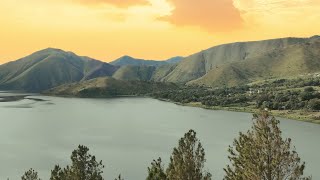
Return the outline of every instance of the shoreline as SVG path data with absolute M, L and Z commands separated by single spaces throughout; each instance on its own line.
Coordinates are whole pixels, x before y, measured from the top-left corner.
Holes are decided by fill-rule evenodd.
M 287 110 L 281 110 L 283 111 L 277 110 L 270 110 L 268 111 L 271 115 L 276 117 L 288 119 L 298 121 L 316 124 L 320 124 L 320 118 L 319 120 L 315 119 L 311 119 L 309 116 L 315 115 L 319 113 L 320 112 L 305 112 L 302 110 L 291 110 L 293 111 Z M 158 100 L 166 102 L 174 103 L 174 104 L 182 106 L 195 107 L 210 110 L 221 110 L 235 112 L 257 113 L 260 111 L 259 109 L 247 107 L 231 107 L 211 106 L 207 106 L 203 105 L 200 103 L 190 102 L 192 103 L 182 103 L 176 102 L 166 99 L 158 99 Z
M 136 97 L 141 97 L 150 98 L 166 102 L 174 103 L 174 104 L 182 106 L 195 107 L 210 110 L 222 110 L 226 111 L 237 112 L 256 113 L 260 111 L 260 110 L 255 108 L 249 107 L 240 107 L 236 106 L 232 107 L 212 106 L 205 106 L 198 102 L 182 103 L 172 101 L 168 99 L 155 98 L 150 96 L 132 95 L 121 95 L 109 97 L 82 97 L 71 95 L 61 95 L 53 94 L 43 93 L 39 95 L 66 98 L 81 98 L 106 99 L 115 98 Z M 300 110 L 269 110 L 270 114 L 276 117 L 284 118 L 298 121 L 311 123 L 316 124 L 320 124 L 320 112 L 311 112 Z M 27 95 L 20 95 L 16 96 L 6 97 L 1 96 L 0 98 L 0 102 L 6 102 L 15 101 L 23 99 L 29 99 L 25 97 L 29 96 Z M 316 118 L 318 119 L 312 119 L 312 117 Z

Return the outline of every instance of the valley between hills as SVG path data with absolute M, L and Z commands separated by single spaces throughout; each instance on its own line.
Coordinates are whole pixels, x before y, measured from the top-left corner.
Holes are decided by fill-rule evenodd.
M 124 56 L 110 63 L 107 63 L 87 57 L 79 56 L 74 53 L 52 48 L 41 50 L 21 59 L 0 65 L 0 90 L 13 90 L 59 96 L 72 96 L 90 98 L 102 98 L 120 96 L 145 96 L 173 102 L 178 104 L 213 109 L 219 109 L 235 111 L 255 112 L 264 109 L 271 111 L 276 116 L 316 123 L 320 123 L 320 36 L 314 36 L 309 38 L 286 38 L 249 42 L 239 42 L 217 46 L 194 54 L 187 57 L 175 57 L 161 61 L 137 59 L 129 56 Z

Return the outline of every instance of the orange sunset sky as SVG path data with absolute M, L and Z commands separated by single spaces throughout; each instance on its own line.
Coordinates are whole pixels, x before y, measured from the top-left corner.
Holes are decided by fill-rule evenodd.
M 239 41 L 257 40 L 290 36 L 305 37 L 320 34 L 320 0 L 0 0 L 0 64 L 20 58 L 38 50 L 49 47 L 53 47 L 75 52 L 79 55 L 86 55 L 101 60 L 109 62 L 123 55 L 129 55 L 139 58 L 160 60 L 179 55 L 186 56 L 218 44 Z

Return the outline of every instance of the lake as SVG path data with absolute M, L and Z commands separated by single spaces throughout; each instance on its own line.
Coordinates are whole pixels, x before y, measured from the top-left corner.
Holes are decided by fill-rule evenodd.
M 177 146 L 178 141 L 190 128 L 195 130 L 205 149 L 207 162 L 206 166 L 213 175 L 214 179 L 222 179 L 224 174 L 223 169 L 228 163 L 227 155 L 227 148 L 238 135 L 239 131 L 247 131 L 252 124 L 251 114 L 245 113 L 207 110 L 199 108 L 180 106 L 170 103 L 148 98 L 85 99 L 52 97 L 34 95 L 18 101 L 8 102 L 0 102 L 0 145 L 1 149 L 0 160 L 0 179 L 20 179 L 23 173 L 31 167 L 38 171 L 41 178 L 49 179 L 50 171 L 56 163 L 64 166 L 70 163 L 71 152 L 80 144 L 88 146 L 92 155 L 96 155 L 98 160 L 102 160 L 106 167 L 104 173 L 105 179 L 114 179 L 120 172 L 126 180 L 141 180 L 146 178 L 147 168 L 153 160 L 161 157 L 167 166 L 173 148 Z M 284 136 L 291 137 L 302 160 L 306 162 L 306 175 L 312 174 L 314 179 L 320 179 L 319 165 L 320 161 L 320 125 L 289 120 L 281 119 L 281 126 Z M 11 93 L 0 93 L 0 97 L 4 95 L 11 95 Z M 47 101 L 39 101 L 31 98 L 42 99 Z

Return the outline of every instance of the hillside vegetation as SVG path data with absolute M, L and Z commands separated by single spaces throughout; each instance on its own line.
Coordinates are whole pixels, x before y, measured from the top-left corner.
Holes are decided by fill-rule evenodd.
M 162 78 L 163 81 L 179 83 L 185 83 L 210 86 L 218 86 L 225 85 L 229 86 L 241 84 L 253 81 L 257 79 L 266 79 L 272 77 L 278 77 L 284 75 L 298 75 L 311 72 L 320 71 L 320 68 L 318 63 L 320 54 L 319 45 L 320 39 L 318 35 L 310 38 L 286 38 L 260 41 L 250 42 L 241 42 L 222 45 L 211 48 L 200 52 L 185 58 L 169 74 Z
M 152 94 L 151 96 L 155 98 L 171 101 L 179 104 L 204 108 L 209 109 L 220 109 L 233 111 L 256 112 L 262 109 L 270 111 L 273 114 L 277 116 L 320 124 L 320 74 L 316 73 L 297 78 L 285 79 L 283 78 L 263 81 L 247 85 L 231 87 L 212 88 L 208 87 L 190 86 L 184 87 L 182 86 L 178 89 L 173 89 Z
M 125 66 L 121 66 L 113 75 L 113 76 L 115 79 L 124 80 L 136 80 L 149 81 L 151 78 L 156 68 L 155 66 L 134 66 L 129 65 Z
M 286 47 L 277 49 L 251 57 L 243 61 L 239 61 L 217 66 L 209 71 L 202 78 L 188 82 L 191 85 L 195 85 L 220 86 L 234 86 L 246 84 L 252 82 L 269 79 L 284 77 L 289 77 L 303 75 L 310 73 L 320 72 L 320 38 L 319 40 L 306 43 L 301 43 L 290 45 Z
M 176 89 L 179 87 L 174 84 L 170 83 L 151 82 L 143 81 L 133 81 L 117 80 L 113 78 L 109 77 L 104 77 L 102 78 L 98 78 L 71 84 L 62 85 L 58 87 L 49 90 L 45 92 L 45 94 L 52 95 L 71 96 L 86 97 L 90 97 L 94 98 L 99 97 L 111 97 L 122 96 L 139 95 L 143 95 L 160 92 L 165 91 L 171 89 Z

